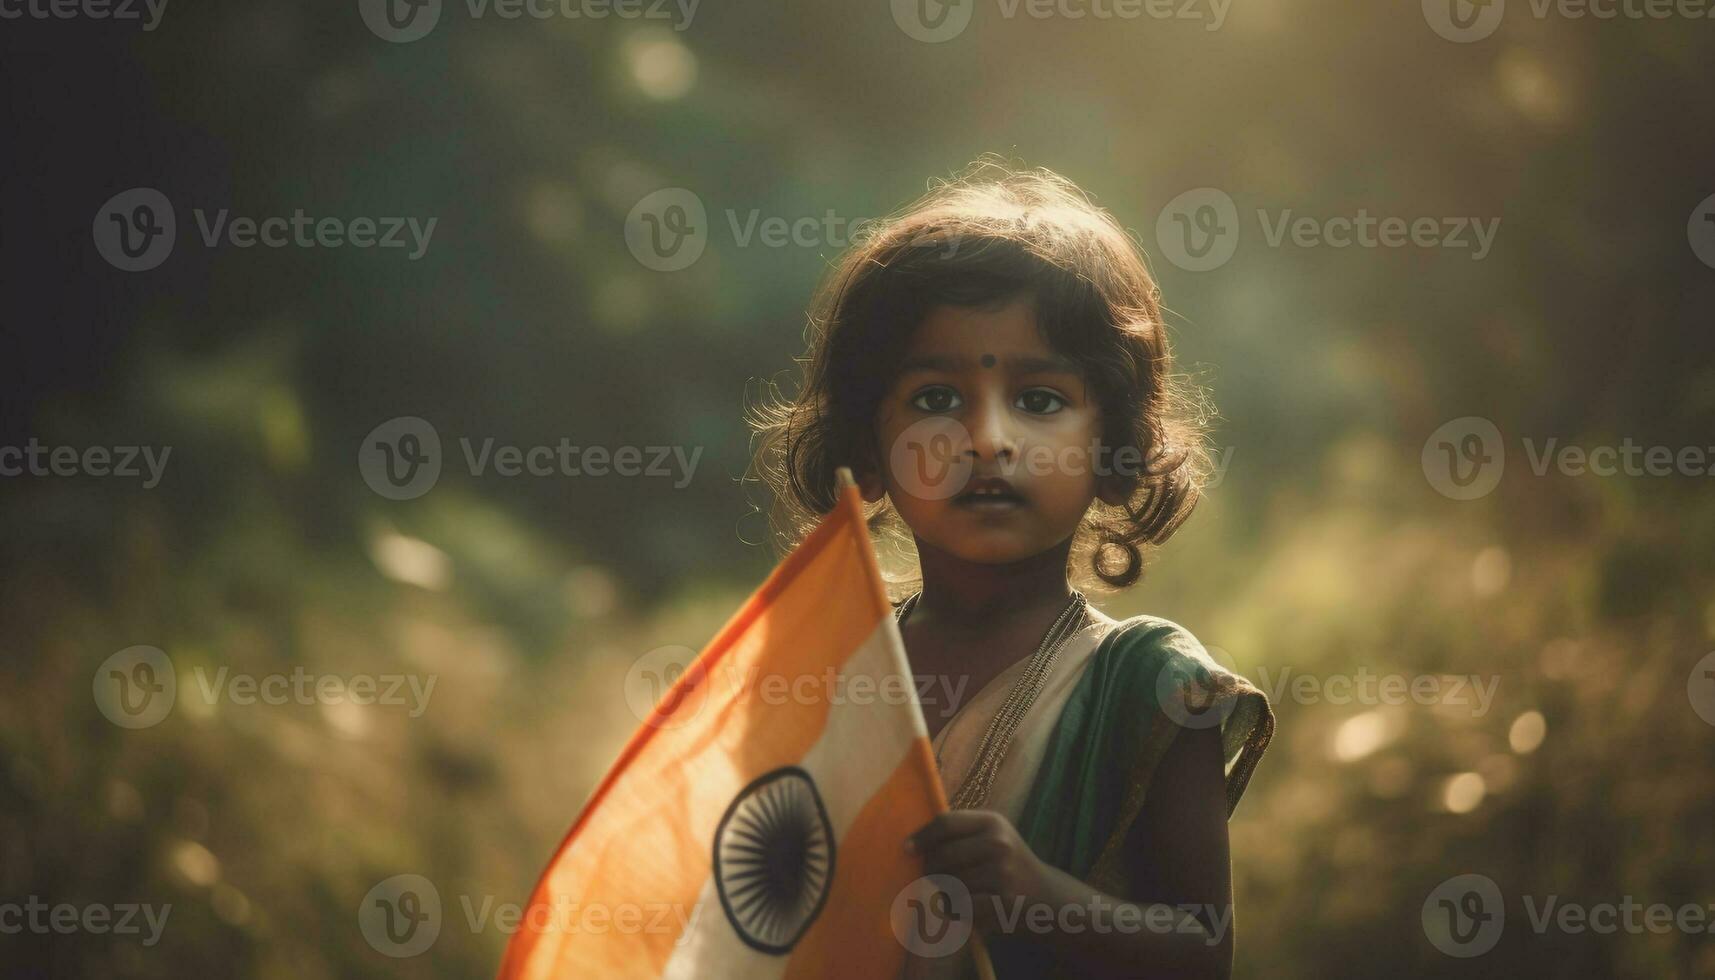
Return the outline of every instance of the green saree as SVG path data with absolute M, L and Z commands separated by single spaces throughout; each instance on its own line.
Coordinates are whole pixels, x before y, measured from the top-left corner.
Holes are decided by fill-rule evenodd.
M 1180 730 L 1221 725 L 1229 818 L 1273 734 L 1274 718 L 1266 696 L 1243 678 L 1218 665 L 1188 632 L 1167 620 L 1138 616 L 1115 629 L 1103 640 L 1062 711 L 1016 827 L 1038 856 L 1108 892 L 1125 891 L 1120 856 L 1126 834 L 1142 807 L 1153 769 Z
M 1022 725 L 1007 753 L 1014 790 L 984 805 L 1006 814 L 1038 857 L 1108 894 L 1122 897 L 1133 893 L 1126 873 L 1125 842 L 1148 794 L 1152 774 L 1180 729 L 1221 726 L 1228 816 L 1233 811 L 1273 734 L 1274 719 L 1267 697 L 1251 683 L 1217 664 L 1189 632 L 1166 620 L 1142 615 L 1119 624 L 1092 611 L 1096 621 L 1062 647 L 1067 661 L 1058 677 L 1051 677 L 1037 718 Z M 998 703 L 997 691 L 1009 687 L 1014 671 L 1007 671 L 971 700 L 942 732 L 949 749 L 942 757 L 943 778 L 952 791 L 974 749 L 954 745 L 982 727 L 983 713 Z M 1054 975 L 1043 946 L 1001 936 L 987 942 L 1000 979 Z M 966 955 L 955 960 L 913 975 L 974 976 Z

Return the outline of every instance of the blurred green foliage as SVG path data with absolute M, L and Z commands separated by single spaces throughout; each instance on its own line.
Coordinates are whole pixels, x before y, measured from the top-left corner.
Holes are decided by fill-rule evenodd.
M 1230 655 L 1247 675 L 1474 675 L 1498 680 L 1492 710 L 1276 700 L 1280 732 L 1232 823 L 1240 976 L 1715 976 L 1710 936 L 1534 934 L 1515 902 L 1499 946 L 1473 962 L 1447 958 L 1426 941 L 1420 906 L 1440 880 L 1474 871 L 1520 893 L 1588 902 L 1715 903 L 1715 732 L 1687 703 L 1691 666 L 1715 646 L 1715 503 L 1708 478 L 1581 478 L 1532 474 L 1518 439 L 1684 446 L 1715 444 L 1714 274 L 1687 249 L 1686 218 L 1714 188 L 1709 42 L 1702 23 L 1536 19 L 1519 3 L 1492 39 L 1455 45 L 1431 32 L 1416 5 L 1236 3 L 1219 31 L 1196 22 L 1002 19 L 991 4 L 952 42 L 919 44 L 897 28 L 886 4 L 705 4 L 685 31 L 624 20 L 474 18 L 453 2 L 428 38 L 390 45 L 366 31 L 353 4 L 235 2 L 168 11 L 160 30 L 123 41 L 124 58 L 93 78 L 60 69 L 46 46 L 11 62 L 19 107 L 56 89 L 114 95 L 152 120 L 137 153 L 100 162 L 37 217 L 44 251 L 88 253 L 88 214 L 117 190 L 148 183 L 176 201 L 182 246 L 160 275 L 125 276 L 92 259 L 85 278 L 50 286 L 120 310 L 106 323 L 59 323 L 83 381 L 32 388 L 17 417 L 46 443 L 172 445 L 169 474 L 155 491 L 117 480 L 6 478 L 0 532 L 0 898 L 173 903 L 171 923 L 155 948 L 113 937 L 5 936 L 8 976 L 482 977 L 496 968 L 505 933 L 469 927 L 462 901 L 518 902 L 636 721 L 622 694 L 630 663 L 661 645 L 700 646 L 770 566 L 740 414 L 762 379 L 788 378 L 810 292 L 839 245 L 739 246 L 732 220 L 883 216 L 986 150 L 1069 175 L 1137 232 L 1161 280 L 1182 367 L 1211 387 L 1229 470 L 1141 587 L 1103 601 L 1110 612 L 1166 614 Z M 369 492 L 353 463 L 364 433 L 395 415 L 423 415 L 452 440 L 702 446 L 689 487 L 654 481 L 477 478 L 451 465 L 432 493 L 396 504 Z M 1480 262 L 1453 250 L 1271 247 L 1253 224 L 1221 270 L 1185 273 L 1160 257 L 1154 219 L 1180 191 L 1210 185 L 1253 211 L 1501 218 L 1494 250 Z M 434 246 L 416 263 L 377 249 L 209 249 L 191 237 L 190 207 L 254 215 L 434 215 Z M 431 709 L 202 705 L 184 692 L 197 665 L 239 673 L 434 674 Z M 134 643 L 168 650 L 181 677 L 179 708 L 160 726 L 127 732 L 104 719 L 88 694 L 97 664 Z M 1428 433 L 1461 415 L 1494 419 L 1512 454 L 1498 491 L 1471 503 L 1436 494 L 1419 465 Z M 627 251 L 623 222 L 644 194 L 673 185 L 694 190 L 709 209 L 708 251 L 688 270 L 656 273 Z M 393 961 L 366 944 L 356 916 L 370 887 L 400 872 L 433 880 L 447 912 L 430 954 Z M 1515 749 L 1516 720 L 1534 711 L 1547 723 L 1539 748 Z

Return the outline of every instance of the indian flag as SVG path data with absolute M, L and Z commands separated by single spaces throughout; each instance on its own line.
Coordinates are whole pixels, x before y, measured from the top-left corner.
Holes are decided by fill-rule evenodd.
M 845 477 L 837 506 L 750 598 L 669 689 L 623 750 L 560 846 L 537 886 L 502 963 L 501 980 L 569 980 L 590 977 L 763 978 L 896 976 L 907 954 L 889 915 L 897 897 L 922 874 L 920 860 L 903 852 L 904 838 L 947 807 L 904 652 L 867 533 L 858 492 Z

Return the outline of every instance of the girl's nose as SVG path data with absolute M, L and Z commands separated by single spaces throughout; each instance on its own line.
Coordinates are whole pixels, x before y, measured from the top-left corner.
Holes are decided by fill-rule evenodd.
M 979 400 L 968 417 L 968 430 L 970 434 L 970 451 L 974 458 L 1001 461 L 1008 461 L 1017 453 L 1017 436 L 1013 429 L 1011 414 L 1004 403 L 994 398 L 984 398 Z

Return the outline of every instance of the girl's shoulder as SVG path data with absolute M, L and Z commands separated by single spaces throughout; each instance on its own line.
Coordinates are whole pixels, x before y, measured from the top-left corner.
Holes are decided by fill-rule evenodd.
M 1222 650 L 1209 651 L 1187 628 L 1160 616 L 1140 615 L 1115 622 L 1097 650 L 1085 679 L 1085 700 L 1094 708 L 1121 715 L 1138 732 L 1173 733 L 1187 729 L 1219 728 L 1226 762 L 1229 815 L 1243 792 L 1251 772 L 1272 739 L 1275 723 L 1272 707 L 1265 693 L 1239 673 Z
M 1148 614 L 1139 614 L 1120 620 L 1098 613 L 1098 623 L 1107 630 L 1097 655 L 1125 663 L 1133 667 L 1159 666 L 1172 663 L 1199 663 L 1208 668 L 1226 670 L 1190 630 L 1172 620 Z
M 1202 720 L 1209 709 L 1219 707 L 1222 720 L 1241 702 L 1261 700 L 1252 710 L 1267 713 L 1267 697 L 1238 672 L 1224 651 L 1207 649 L 1190 630 L 1172 620 L 1145 614 L 1118 620 L 1108 619 L 1109 629 L 1094 653 L 1086 677 L 1096 695 L 1135 706 L 1146 704 L 1183 724 L 1206 727 Z

